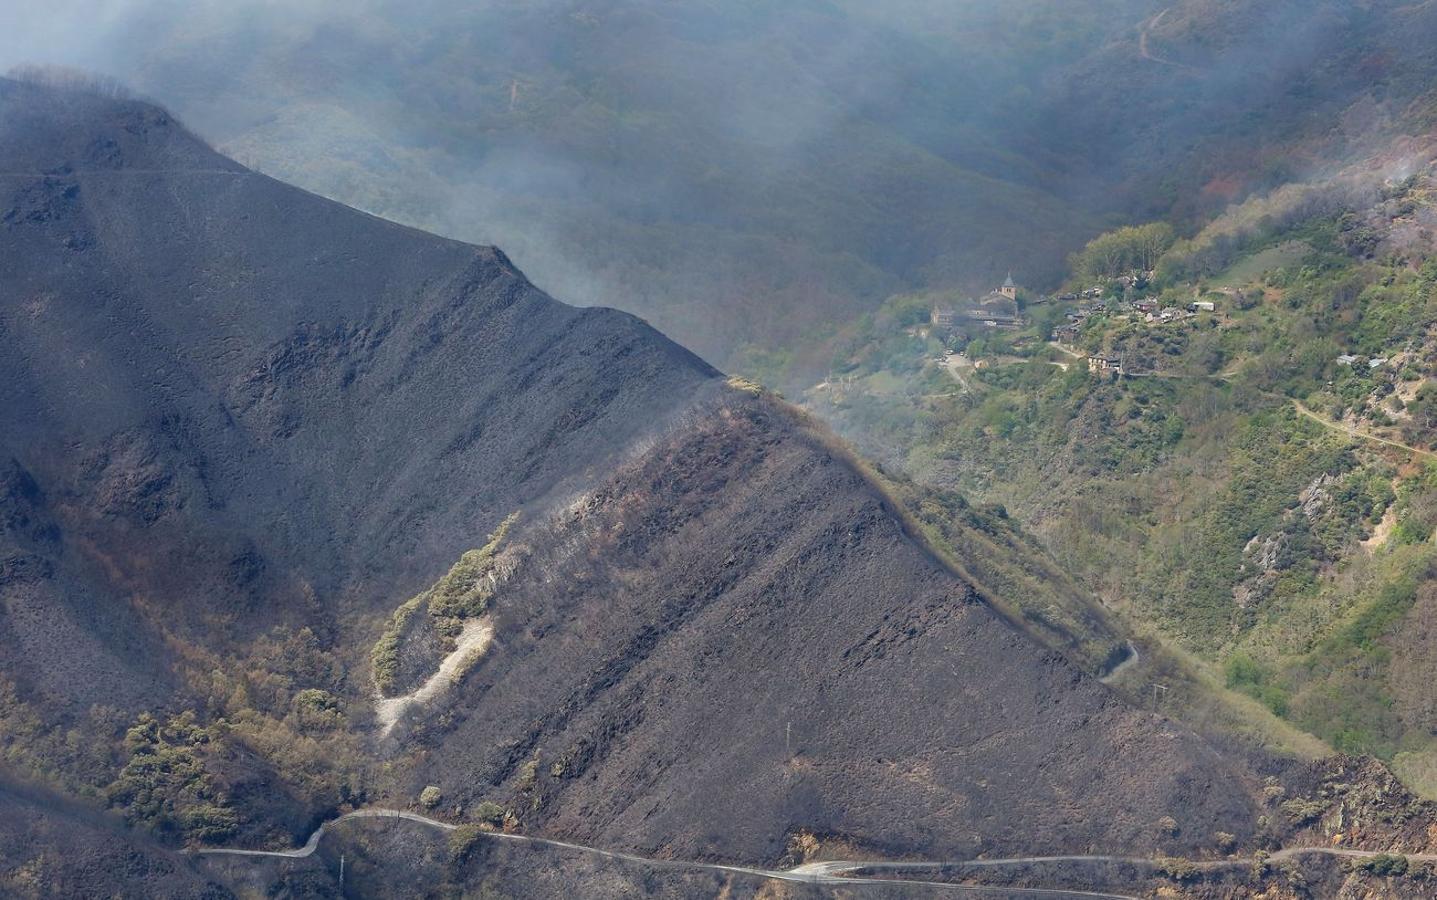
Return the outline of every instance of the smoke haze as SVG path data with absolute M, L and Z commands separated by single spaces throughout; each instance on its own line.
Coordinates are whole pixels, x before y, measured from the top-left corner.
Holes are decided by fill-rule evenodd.
M 1187 0 L 1162 13 L 1167 0 L 739 3 L 608 0 L 349 2 L 125 0 L 30 2 L 9 5 L 0 28 L 0 68 L 27 63 L 75 67 L 111 76 L 172 109 L 197 132 L 249 165 L 361 208 L 468 240 L 500 244 L 538 284 L 572 303 L 613 305 L 640 313 L 719 364 L 751 366 L 776 351 L 811 344 L 896 291 L 943 286 L 981 290 L 1010 269 L 1035 288 L 1056 283 L 1068 252 L 1107 226 L 1144 217 L 1175 215 L 1197 224 L 1243 194 L 1300 174 L 1281 144 L 1266 155 L 1236 154 L 1202 136 L 1265 129 L 1296 140 L 1315 107 L 1361 110 L 1350 135 L 1323 136 L 1311 152 L 1353 153 L 1356 138 L 1391 120 L 1399 98 L 1360 97 L 1340 76 L 1344 49 L 1395 28 L 1395 53 L 1419 50 L 1432 16 L 1339 2 L 1222 3 L 1223 32 L 1212 0 Z M 1140 35 L 1161 54 L 1140 55 Z

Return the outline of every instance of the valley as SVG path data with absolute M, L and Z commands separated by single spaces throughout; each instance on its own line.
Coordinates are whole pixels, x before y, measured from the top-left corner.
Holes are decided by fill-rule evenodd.
M 909 515 L 898 495 L 910 489 L 868 471 L 823 426 L 749 382 L 726 378 L 626 314 L 564 307 L 531 287 L 499 251 L 429 237 L 279 184 L 219 157 L 158 108 L 69 88 L 0 81 L 5 121 L 27 123 L 0 144 L 6 170 L 53 172 L 13 186 L 4 229 L 4 378 L 26 388 L 6 414 L 4 615 L 0 619 L 7 768 L 114 813 L 171 846 L 294 847 L 337 812 L 403 800 L 506 831 L 647 857 L 756 863 L 782 858 L 796 842 L 835 842 L 866 855 L 1042 855 L 1152 843 L 1170 852 L 1205 853 L 1219 831 L 1240 847 L 1258 846 L 1264 777 L 1279 761 L 1223 748 L 1173 722 L 1128 706 L 1044 640 L 1102 659 L 1121 640 L 1020 534 L 985 513 Z M 493 633 L 484 652 L 441 670 L 452 687 L 379 720 L 374 697 L 405 697 L 455 652 L 468 620 Z M 165 174 L 106 177 L 129 166 Z
M 1243 198 L 1362 155 L 1391 136 L 1419 133 L 1431 110 L 1430 6 L 1391 0 L 1370 4 L 1127 0 L 974 2 L 810 3 L 674 10 L 653 0 L 552 0 L 538 5 L 495 0 L 464 9 L 373 1 L 364 8 L 287 19 L 154 0 L 148 13 L 119 17 L 101 58 L 83 61 L 163 100 L 209 141 L 255 169 L 391 219 L 473 242 L 499 244 L 536 283 L 573 302 L 635 312 L 724 370 L 743 371 L 786 391 L 822 378 L 827 338 L 893 293 L 932 288 L 977 291 L 1025 260 L 1029 284 L 1048 291 L 1063 278 L 1063 257 L 1109 227 L 1160 218 L 1194 229 Z M 795 381 L 770 378 L 777 363 L 794 368 Z M 61 43 L 52 54 L 61 63 L 78 50 Z M 1163 63 L 1143 58 L 1144 47 L 1158 47 Z
M 126 0 L 98 15 L 62 0 L 46 13 L 17 11 L 1 34 L 0 149 L 0 895 L 22 897 L 935 897 L 1308 898 L 1428 896 L 1437 876 L 1437 354 L 1437 5 L 1396 0 L 1014 0 L 722 4 L 573 0 L 272 5 Z

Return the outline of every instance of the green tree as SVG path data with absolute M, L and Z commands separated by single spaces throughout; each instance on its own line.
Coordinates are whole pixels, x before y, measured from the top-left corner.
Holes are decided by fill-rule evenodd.
M 1092 240 L 1073 259 L 1073 270 L 1088 278 L 1113 278 L 1135 271 L 1148 271 L 1154 269 L 1158 260 L 1176 240 L 1173 228 L 1166 223 L 1157 222 L 1138 226 L 1126 226 L 1106 233 Z

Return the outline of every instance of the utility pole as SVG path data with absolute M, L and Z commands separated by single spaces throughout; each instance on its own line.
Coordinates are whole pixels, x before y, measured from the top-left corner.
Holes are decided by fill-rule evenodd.
M 787 756 L 791 758 L 792 754 L 791 745 L 791 720 L 786 725 L 786 750 Z
M 343 853 L 341 856 L 339 871 L 339 887 L 342 895 L 344 885 L 345 857 Z
M 1169 687 L 1165 684 L 1154 682 L 1151 685 L 1153 693 L 1152 696 L 1152 711 L 1156 714 L 1158 706 L 1160 692 L 1165 697 Z

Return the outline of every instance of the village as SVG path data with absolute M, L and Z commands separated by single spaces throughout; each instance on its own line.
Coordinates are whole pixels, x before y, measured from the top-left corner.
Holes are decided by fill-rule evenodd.
M 1094 318 L 1123 319 L 1155 328 L 1185 322 L 1202 315 L 1219 316 L 1219 303 L 1213 296 L 1224 296 L 1242 305 L 1247 300 L 1240 290 L 1220 289 L 1206 298 L 1196 297 L 1184 306 L 1164 305 L 1157 299 L 1140 295 L 1151 282 L 1154 272 L 1136 272 L 1081 290 L 1048 295 L 1029 295 L 1017 285 L 1010 270 L 1002 285 L 980 298 L 958 304 L 934 302 L 930 312 L 928 334 L 950 344 L 964 345 L 949 349 L 942 361 L 951 369 L 964 363 L 966 343 L 988 331 L 1017 332 L 1033 323 L 1026 311 L 1044 305 L 1069 306 L 1060 324 L 1055 324 L 1047 334 L 1048 343 L 1064 354 L 1083 362 L 1091 374 L 1102 376 L 1142 375 L 1151 373 L 1133 371 L 1121 357 L 1085 352 L 1078 348 L 1078 340 L 1086 325 Z M 1035 342 L 1018 335 L 1010 341 L 1017 350 Z M 975 359 L 966 364 L 979 369 L 987 367 L 984 359 Z M 1066 370 L 1068 363 L 1055 363 Z
M 1037 363 L 1067 372 L 1077 368 L 1095 379 L 1162 378 L 1228 378 L 1230 372 L 1193 366 L 1183 351 L 1192 340 L 1233 327 L 1250 310 L 1265 302 L 1264 287 L 1254 284 L 1206 284 L 1154 292 L 1154 271 L 1138 271 L 1048 293 L 1026 291 L 1011 270 L 998 286 L 978 297 L 959 298 L 948 292 L 896 296 L 870 323 L 867 335 L 858 339 L 847 367 L 834 369 L 810 391 L 829 402 L 843 404 L 865 397 L 878 401 L 914 391 L 927 400 L 956 394 L 981 395 L 989 392 L 992 380 L 980 373 Z M 1392 382 L 1411 354 L 1391 352 L 1370 357 L 1351 352 L 1333 356 L 1337 366 L 1367 373 L 1385 372 L 1384 381 Z M 951 387 L 919 377 L 926 366 L 935 375 L 942 372 Z M 923 348 L 915 355 L 911 341 Z

